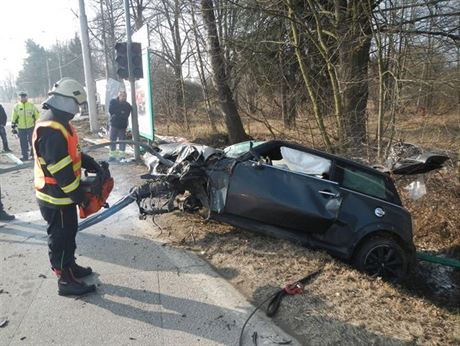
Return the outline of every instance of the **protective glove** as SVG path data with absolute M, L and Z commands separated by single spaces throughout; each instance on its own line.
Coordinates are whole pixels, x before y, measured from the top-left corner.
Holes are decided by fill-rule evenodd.
M 83 199 L 78 204 L 80 208 L 84 208 L 83 209 L 88 207 L 90 203 L 90 199 L 88 195 L 85 192 Z
M 17 135 L 18 133 L 17 128 L 17 124 L 12 124 L 12 133 L 13 135 Z

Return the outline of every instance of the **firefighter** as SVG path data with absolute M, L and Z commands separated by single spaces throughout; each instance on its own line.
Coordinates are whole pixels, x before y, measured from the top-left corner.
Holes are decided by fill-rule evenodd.
M 58 277 L 58 294 L 63 295 L 82 295 L 96 290 L 95 285 L 88 285 L 78 279 L 91 275 L 92 271 L 90 267 L 82 267 L 76 264 L 74 255 L 76 247 L 75 240 L 78 226 L 77 213 L 77 205 L 84 208 L 88 203 L 88 199 L 80 185 L 81 167 L 94 171 L 100 171 L 100 166 L 93 158 L 80 152 L 77 133 L 70 121 L 79 111 L 79 106 L 86 101 L 86 93 L 81 84 L 71 78 L 63 78 L 55 84 L 43 106 L 45 110 L 36 125 L 33 137 L 34 161 L 34 181 L 37 198 L 41 213 L 48 225 L 47 229 L 48 237 L 49 257 L 53 271 Z
M 29 158 L 29 146 L 32 147 L 32 136 L 35 124 L 40 115 L 38 110 L 33 103 L 28 101 L 28 97 L 26 92 L 19 92 L 20 101 L 13 107 L 12 122 L 12 128 L 13 134 L 17 133 L 19 137 L 22 155 L 21 161 L 27 161 Z

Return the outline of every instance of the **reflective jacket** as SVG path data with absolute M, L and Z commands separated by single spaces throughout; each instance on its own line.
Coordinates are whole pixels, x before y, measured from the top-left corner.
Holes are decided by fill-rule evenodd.
M 12 124 L 17 124 L 18 129 L 22 129 L 33 128 L 35 125 L 35 123 L 38 119 L 40 114 L 38 110 L 35 105 L 30 102 L 24 102 L 26 103 L 18 102 L 14 107 L 12 117 Z
M 61 123 L 56 121 L 49 120 L 47 121 L 39 121 L 36 126 L 33 135 L 34 163 L 34 184 L 36 191 L 36 196 L 40 204 L 57 207 L 70 205 L 81 202 L 82 198 L 82 193 L 80 189 L 80 181 L 82 161 L 78 139 L 76 131 L 71 124 L 67 124 L 68 128 Z M 40 142 L 41 139 L 47 140 L 46 145 L 41 147 Z M 62 138 L 67 145 L 67 150 L 63 149 Z M 51 150 L 53 146 L 58 146 L 57 151 Z M 43 148 L 51 148 L 47 154 Z M 54 140 L 50 139 L 54 136 Z

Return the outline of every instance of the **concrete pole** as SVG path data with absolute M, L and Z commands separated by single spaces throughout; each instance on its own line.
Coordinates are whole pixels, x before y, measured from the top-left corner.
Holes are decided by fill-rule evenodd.
M 47 75 L 48 87 L 48 91 L 51 90 L 51 82 L 50 73 L 48 57 L 49 56 L 45 55 L 46 63 Z
M 127 47 L 128 72 L 129 76 L 129 80 L 131 92 L 132 108 L 132 113 L 131 117 L 132 123 L 132 135 L 134 141 L 139 142 L 139 131 L 138 116 L 136 99 L 135 80 L 132 72 L 131 49 L 131 35 L 130 14 L 128 0 L 124 0 L 124 4 L 126 20 Z M 134 149 L 135 159 L 137 162 L 140 158 L 140 154 L 139 145 L 134 144 Z
M 103 0 L 99 0 L 101 18 L 102 30 L 102 39 L 104 52 L 105 66 L 105 75 L 107 81 L 109 77 L 109 65 L 108 50 L 106 37 L 105 30 L 105 20 L 104 15 Z M 113 47 L 109 48 L 113 50 Z
M 57 45 L 58 49 L 57 51 L 58 59 L 58 63 L 60 78 L 61 80 L 63 77 L 61 61 L 61 57 L 60 50 L 61 49 L 60 45 Z
M 82 46 L 83 62 L 85 78 L 88 100 L 88 105 L 90 124 L 90 132 L 97 132 L 98 130 L 97 108 L 96 105 L 96 96 L 95 83 L 92 74 L 90 55 L 89 48 L 89 37 L 88 32 L 87 17 L 86 17 L 84 0 L 79 0 L 80 18 L 81 44 Z

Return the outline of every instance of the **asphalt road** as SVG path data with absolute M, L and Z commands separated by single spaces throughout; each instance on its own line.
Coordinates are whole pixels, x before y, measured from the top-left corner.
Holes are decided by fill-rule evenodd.
M 242 325 L 253 308 L 238 291 L 222 278 L 204 261 L 194 254 L 169 247 L 155 239 L 152 222 L 138 220 L 136 206 L 132 205 L 113 217 L 79 234 L 77 238 L 77 261 L 82 265 L 90 265 L 96 272 L 87 281 L 97 285 L 97 292 L 78 299 L 58 296 L 56 279 L 50 270 L 47 255 L 46 231 L 34 200 L 31 182 L 31 172 L 24 170 L 14 176 L 8 173 L 1 176 L 3 190 L 8 211 L 16 213 L 17 220 L 12 223 L 0 223 L 0 323 L 7 321 L 0 329 L 0 345 L 126 345 L 236 345 Z M 275 345 L 288 340 L 294 345 L 299 344 L 262 315 L 255 315 L 244 336 L 244 345 L 254 345 L 253 335 L 257 335 L 257 345 Z M 129 170 L 119 166 L 113 170 L 116 181 L 128 183 Z M 128 187 L 120 183 L 115 194 L 120 195 Z

